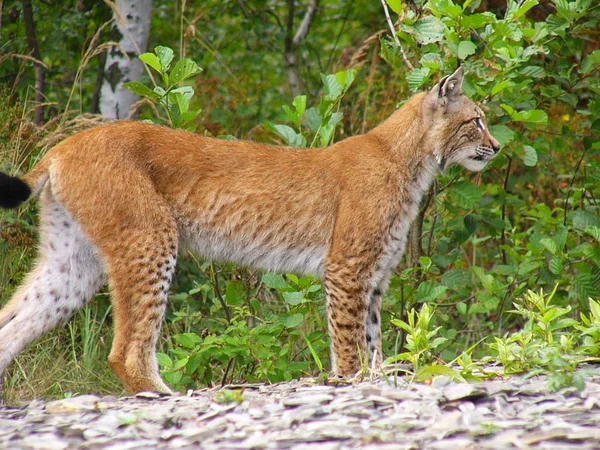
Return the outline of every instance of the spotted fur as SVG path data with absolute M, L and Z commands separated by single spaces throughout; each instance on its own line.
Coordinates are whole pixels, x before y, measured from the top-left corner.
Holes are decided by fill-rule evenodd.
M 0 190 L 0 205 L 11 207 L 42 190 L 40 205 L 41 227 L 39 260 L 27 279 L 0 313 L 0 373 L 28 343 L 67 319 L 93 296 L 106 280 L 109 284 L 114 310 L 115 334 L 109 359 L 110 366 L 131 392 L 150 390 L 170 392 L 159 376 L 155 352 L 178 251 L 189 248 L 208 260 L 230 261 L 270 270 L 311 273 L 324 278 L 334 374 L 346 376 L 358 372 L 361 359 L 376 367 L 382 360 L 380 306 L 392 271 L 405 249 L 408 229 L 434 176 L 450 164 L 460 164 L 471 170 L 481 170 L 499 149 L 499 143 L 488 133 L 482 111 L 461 92 L 463 76 L 462 68 L 436 85 L 430 92 L 416 95 L 386 121 L 366 134 L 349 138 L 327 148 L 301 150 L 263 145 L 251 142 L 219 140 L 137 122 L 118 122 L 79 133 L 58 144 L 22 180 L 2 174 L 0 181 L 11 189 Z

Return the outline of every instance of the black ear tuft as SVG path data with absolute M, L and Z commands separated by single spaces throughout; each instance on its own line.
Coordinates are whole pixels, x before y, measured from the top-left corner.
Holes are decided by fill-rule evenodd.
M 19 178 L 10 176 L 4 173 L 0 172 L 0 207 L 7 209 L 15 208 L 28 199 L 31 195 L 31 189 L 26 183 Z

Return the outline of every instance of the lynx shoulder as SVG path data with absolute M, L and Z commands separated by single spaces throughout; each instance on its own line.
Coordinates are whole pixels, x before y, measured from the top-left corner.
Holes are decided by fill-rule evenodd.
M 391 272 L 405 249 L 407 230 L 434 175 L 454 163 L 474 171 L 481 170 L 500 148 L 498 143 L 489 133 L 482 110 L 462 93 L 463 72 L 461 68 L 438 83 L 428 92 L 415 95 L 386 121 L 369 132 L 320 149 L 291 149 L 241 141 L 220 140 L 136 122 L 118 122 L 81 132 L 57 144 L 23 179 L 0 174 L 0 206 L 8 209 L 40 193 L 40 256 L 33 270 L 0 313 L 0 374 L 29 342 L 68 319 L 108 281 L 112 300 L 115 328 L 109 364 L 131 393 L 147 390 L 170 392 L 159 376 L 155 352 L 178 252 L 188 248 L 206 259 L 231 262 L 271 270 L 317 274 L 324 279 L 333 371 L 340 376 L 354 375 L 368 354 L 372 366 L 381 362 L 380 306 Z

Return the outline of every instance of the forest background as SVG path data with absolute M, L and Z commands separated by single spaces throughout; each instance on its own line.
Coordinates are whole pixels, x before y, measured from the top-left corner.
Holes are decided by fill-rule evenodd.
M 144 98 L 134 106 L 136 117 L 227 139 L 246 139 L 293 146 L 320 146 L 366 131 L 378 124 L 415 92 L 427 88 L 461 64 L 466 72 L 465 93 L 485 107 L 491 131 L 504 147 L 500 155 L 479 175 L 455 168 L 437 179 L 410 234 L 410 247 L 396 271 L 383 305 L 384 355 L 411 379 L 427 380 L 438 373 L 464 380 L 492 376 L 491 364 L 507 373 L 548 372 L 555 387 L 585 383 L 573 370 L 581 361 L 596 361 L 600 347 L 600 218 L 597 211 L 600 188 L 600 7 L 595 1 L 404 0 L 273 0 L 137 1 L 149 9 L 148 65 L 129 87 Z M 249 381 L 273 382 L 325 373 L 329 365 L 323 288 L 319 279 L 261 272 L 227 264 L 209 264 L 188 253 L 180 260 L 163 329 L 159 359 L 163 376 L 176 389 Z M 119 82 L 107 68 L 106 55 L 128 52 L 133 61 L 139 52 L 120 47 L 115 4 L 88 0 L 0 1 L 0 123 L 0 170 L 24 173 L 56 142 L 72 133 L 101 122 L 102 85 Z M 122 388 L 106 364 L 112 334 L 109 297 L 105 289 L 65 326 L 31 345 L 4 374 L 4 392 L 8 399 L 67 396 L 84 392 L 122 393 Z M 17 211 L 0 212 L 0 303 L 5 303 L 34 261 L 36 253 L 36 206 L 34 201 Z

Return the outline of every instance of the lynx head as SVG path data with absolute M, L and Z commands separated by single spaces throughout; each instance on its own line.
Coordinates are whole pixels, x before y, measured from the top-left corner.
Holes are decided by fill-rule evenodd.
M 423 102 L 425 116 L 430 119 L 431 132 L 430 137 L 434 147 L 434 154 L 441 172 L 450 164 L 459 164 L 471 171 L 481 171 L 500 149 L 500 144 L 489 132 L 483 111 L 470 99 L 463 94 L 462 88 L 464 72 L 461 66 L 455 72 L 439 81 L 425 96 Z

